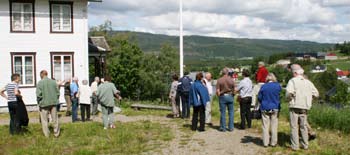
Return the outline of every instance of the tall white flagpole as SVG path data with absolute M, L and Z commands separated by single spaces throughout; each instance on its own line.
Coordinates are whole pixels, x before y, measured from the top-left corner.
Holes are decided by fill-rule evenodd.
M 182 77 L 184 73 L 183 62 L 183 56 L 184 58 L 183 53 L 183 18 L 182 14 L 183 8 L 183 2 L 184 1 L 180 0 L 180 31 L 179 29 L 180 33 L 179 37 L 180 39 L 180 46 L 179 44 L 180 52 L 180 77 Z

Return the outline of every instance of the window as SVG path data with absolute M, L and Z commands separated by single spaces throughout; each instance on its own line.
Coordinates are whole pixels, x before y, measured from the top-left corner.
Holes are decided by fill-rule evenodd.
M 30 87 L 35 86 L 36 82 L 36 76 L 35 78 L 36 72 L 35 67 L 36 69 L 36 63 L 35 59 L 36 53 L 23 53 L 13 52 L 11 53 L 12 61 L 12 72 L 13 74 L 16 73 L 21 75 L 21 79 L 20 84 L 21 87 Z
M 34 12 L 34 1 L 32 0 L 14 0 L 10 2 L 10 22 L 11 32 L 35 32 L 35 24 L 34 17 L 35 19 Z
M 51 1 L 50 4 L 50 17 L 51 33 L 73 33 L 73 2 L 55 2 Z
M 61 52 L 51 52 L 51 63 L 52 77 L 57 80 L 64 80 L 68 78 L 70 78 L 74 76 L 74 68 L 73 70 L 74 62 L 74 57 L 73 52 L 59 53 Z

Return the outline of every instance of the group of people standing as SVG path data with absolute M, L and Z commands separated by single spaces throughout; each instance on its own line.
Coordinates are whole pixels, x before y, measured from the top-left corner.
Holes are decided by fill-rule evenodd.
M 290 70 L 294 76 L 288 81 L 286 88 L 286 92 L 285 96 L 289 102 L 289 119 L 291 131 L 291 149 L 296 150 L 300 149 L 299 140 L 299 133 L 301 136 L 301 144 L 303 149 L 308 149 L 308 142 L 311 135 L 314 139 L 316 134 L 312 132 L 309 124 L 307 120 L 307 114 L 310 109 L 312 105 L 312 99 L 319 97 L 319 93 L 317 89 L 311 81 L 306 78 L 303 68 L 298 64 L 294 64 L 290 66 Z M 282 90 L 281 86 L 278 82 L 276 77 L 273 73 L 269 73 L 264 71 L 260 72 L 258 70 L 258 74 L 261 73 L 267 74 L 265 78 L 265 83 L 259 84 L 257 85 L 258 95 L 257 99 L 259 103 L 259 108 L 261 112 L 262 118 L 262 125 L 263 135 L 262 133 L 263 145 L 266 147 L 271 146 L 273 147 L 277 145 L 278 139 L 278 119 L 281 108 L 280 94 Z M 266 70 L 263 62 L 259 62 L 259 70 Z M 271 130 L 271 137 L 270 134 L 270 128 Z
M 193 107 L 192 130 L 204 131 L 205 123 L 211 124 L 211 103 L 213 95 L 213 87 L 211 83 L 211 79 L 212 77 L 210 73 L 205 73 L 205 79 L 203 73 L 198 73 L 194 82 L 189 76 L 187 71 L 184 76 L 180 80 L 176 74 L 172 76 L 173 81 L 171 85 L 170 93 L 169 94 L 169 98 L 171 102 L 173 111 L 173 117 L 180 117 L 184 119 L 190 118 L 190 110 L 191 104 Z M 198 129 L 197 124 L 199 119 L 200 125 Z M 180 99 L 181 103 L 182 110 L 180 110 Z
M 269 73 L 265 66 L 264 62 L 259 62 L 257 71 L 255 75 L 255 86 L 250 78 L 249 71 L 245 69 L 242 72 L 243 79 L 238 83 L 233 76 L 232 71 L 228 68 L 224 68 L 221 72 L 221 77 L 217 80 L 216 89 L 216 94 L 219 98 L 220 118 L 220 124 L 219 131 L 234 131 L 234 95 L 238 94 L 237 100 L 240 106 L 240 114 L 241 118 L 240 129 L 251 128 L 252 124 L 252 108 L 261 114 L 262 126 L 262 138 L 264 147 L 272 146 L 276 146 L 278 141 L 278 119 L 281 108 L 281 101 L 280 96 L 282 88 L 276 77 L 273 73 Z M 211 110 L 213 94 L 213 88 L 210 73 L 205 73 L 205 75 L 201 72 L 196 74 L 196 78 L 194 82 L 185 72 L 185 76 L 179 79 L 174 75 L 169 96 L 172 104 L 174 117 L 178 117 L 189 118 L 190 106 L 193 106 L 193 113 L 191 130 L 205 131 L 205 123 L 212 125 L 211 120 Z M 294 151 L 299 149 L 299 130 L 301 137 L 301 144 L 303 149 L 308 149 L 308 142 L 310 134 L 314 136 L 307 121 L 307 114 L 311 107 L 312 103 L 312 99 L 319 96 L 319 92 L 310 80 L 307 79 L 301 66 L 297 64 L 294 64 L 289 67 L 294 77 L 288 81 L 286 89 L 286 97 L 289 102 L 289 109 L 291 133 L 291 147 Z M 226 126 L 226 108 L 228 111 L 228 126 Z M 181 99 L 182 110 L 180 113 L 180 100 Z M 198 126 L 198 118 L 200 126 Z
M 53 125 L 54 136 L 57 137 L 60 135 L 60 127 L 57 113 L 59 110 L 60 105 L 59 101 L 60 93 L 59 88 L 64 86 L 64 95 L 67 107 L 66 116 L 72 116 L 72 122 L 76 122 L 79 121 L 78 116 L 78 108 L 80 105 L 81 121 L 91 121 L 90 116 L 90 112 L 95 116 L 98 112 L 98 105 L 101 105 L 102 116 L 104 129 L 115 128 L 114 119 L 114 114 L 113 110 L 115 105 L 115 99 L 121 99 L 120 93 L 112 82 L 110 76 L 105 76 L 104 80 L 100 81 L 99 77 L 96 77 L 94 82 L 89 86 L 87 80 L 83 80 L 81 85 L 79 85 L 77 76 L 71 79 L 67 79 L 62 82 L 48 78 L 48 73 L 45 69 L 40 72 L 41 80 L 37 83 L 36 92 L 37 102 L 39 107 L 40 117 L 40 121 L 42 125 L 42 129 L 45 136 L 49 138 L 50 132 L 48 127 L 50 120 Z M 23 114 L 19 111 L 18 106 L 22 98 L 19 89 L 19 85 L 21 78 L 19 74 L 13 74 L 11 77 L 12 82 L 6 85 L 0 92 L 1 96 L 8 100 L 8 106 L 10 117 L 10 134 L 15 134 L 19 132 L 21 128 L 20 120 L 18 120 L 18 116 Z M 92 105 L 92 111 L 90 110 Z

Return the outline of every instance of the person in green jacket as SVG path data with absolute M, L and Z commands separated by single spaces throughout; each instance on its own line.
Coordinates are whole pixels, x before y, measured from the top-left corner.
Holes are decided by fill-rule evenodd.
M 57 86 L 56 81 L 48 78 L 47 76 L 48 74 L 46 70 L 41 70 L 40 75 L 41 79 L 37 85 L 36 92 L 37 99 L 39 107 L 40 112 L 40 116 L 42 127 L 43 132 L 46 137 L 49 137 L 50 132 L 48 126 L 48 115 L 50 114 L 51 116 L 54 128 L 54 137 L 58 137 L 60 133 L 60 130 L 58 121 L 58 117 L 56 109 L 56 105 L 58 104 L 58 100 L 60 93 Z
M 119 95 L 119 91 L 118 91 L 113 83 L 111 83 L 111 78 L 110 76 L 106 76 L 105 78 L 105 82 L 102 84 L 98 86 L 97 92 L 96 94 L 100 102 L 102 111 L 102 117 L 103 121 L 104 129 L 106 129 L 109 127 L 113 129 L 114 127 L 115 129 L 114 120 L 114 114 L 113 109 L 115 105 L 115 98 L 121 99 L 121 97 Z

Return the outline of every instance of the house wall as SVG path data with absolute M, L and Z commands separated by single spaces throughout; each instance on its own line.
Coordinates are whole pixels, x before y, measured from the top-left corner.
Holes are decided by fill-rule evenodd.
M 325 60 L 337 60 L 339 58 L 336 56 L 325 56 Z
M 36 84 L 40 79 L 39 75 L 41 70 L 47 70 L 49 74 L 51 78 L 51 65 L 50 52 L 74 52 L 74 75 L 80 78 L 80 80 L 87 79 L 88 81 L 88 32 L 87 9 L 87 0 L 75 0 L 73 6 L 73 33 L 63 33 L 59 34 L 55 33 L 50 33 L 50 25 L 49 0 L 35 0 L 35 33 L 10 33 L 9 0 L 5 0 L 0 2 L 0 23 L 1 27 L 0 32 L 1 36 L 0 41 L 0 56 L 1 62 L 0 69 L 1 73 L 0 80 L 0 87 L 4 86 L 10 81 L 11 71 L 11 57 L 10 52 L 36 52 Z M 20 88 L 25 104 L 36 104 L 36 97 L 35 92 L 36 88 Z M 0 96 L 0 106 L 7 106 L 7 101 Z M 61 95 L 60 101 L 62 104 L 64 101 L 64 97 Z M 63 88 L 61 88 L 61 94 L 63 95 Z

